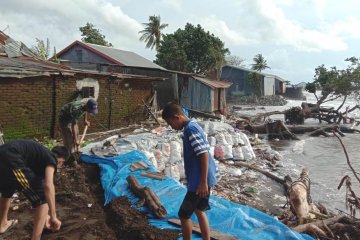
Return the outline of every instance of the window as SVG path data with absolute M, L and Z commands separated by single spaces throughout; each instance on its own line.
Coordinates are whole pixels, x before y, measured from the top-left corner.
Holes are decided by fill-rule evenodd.
M 77 59 L 78 62 L 82 62 L 83 60 L 83 56 L 81 48 L 80 50 L 75 50 Z
M 82 99 L 83 98 L 95 98 L 95 88 L 93 87 L 83 87 L 81 90 Z

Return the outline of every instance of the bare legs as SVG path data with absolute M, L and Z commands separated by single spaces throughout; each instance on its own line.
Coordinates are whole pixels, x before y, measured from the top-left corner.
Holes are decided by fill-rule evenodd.
M 199 210 L 195 210 L 195 213 L 197 216 L 201 232 L 202 238 L 204 240 L 210 240 L 210 230 L 208 220 L 205 212 Z M 183 237 L 184 240 L 191 240 L 192 228 L 192 221 L 189 219 L 180 219 L 181 221 L 181 225 Z
M 0 233 L 2 233 L 6 232 L 11 225 L 18 222 L 16 221 L 18 220 L 8 220 L 8 213 L 10 206 L 10 198 L 0 198 Z M 17 222 L 14 222 L 15 221 Z
M 208 221 L 207 216 L 205 212 L 199 210 L 195 210 L 195 213 L 197 216 L 200 228 L 203 240 L 210 240 L 210 230 Z
M 48 219 L 48 213 L 49 207 L 48 209 L 48 204 L 42 204 L 34 209 L 34 213 L 33 228 L 32 236 L 31 240 L 40 240 L 42 232 Z

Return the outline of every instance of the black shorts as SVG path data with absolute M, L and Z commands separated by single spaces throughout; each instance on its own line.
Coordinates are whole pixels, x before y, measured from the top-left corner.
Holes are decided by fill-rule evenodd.
M 196 192 L 192 192 L 188 191 L 186 194 L 182 203 L 179 210 L 178 215 L 180 219 L 188 219 L 191 217 L 195 210 L 205 211 L 210 209 L 209 200 L 210 195 L 207 196 L 202 198 L 197 195 Z M 210 189 L 209 192 L 210 194 Z
M 22 160 L 20 159 L 17 160 L 13 158 L 11 161 L 17 161 L 15 166 L 14 164 L 10 165 L 8 161 L 1 161 L 5 159 L 0 159 L 0 189 L 1 197 L 6 198 L 10 198 L 17 191 L 21 191 L 29 200 L 34 208 L 35 208 L 42 204 L 47 203 L 44 194 L 44 180 L 42 177 L 38 177 L 30 168 L 26 167 Z M 6 157 L 10 157 L 8 153 Z M 11 157 L 15 157 L 14 155 Z

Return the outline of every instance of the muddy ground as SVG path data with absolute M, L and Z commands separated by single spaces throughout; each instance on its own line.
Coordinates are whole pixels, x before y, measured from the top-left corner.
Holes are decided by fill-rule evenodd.
M 47 240 L 93 240 L 102 239 L 113 240 L 117 239 L 122 240 L 172 240 L 178 238 L 180 232 L 174 231 L 157 229 L 150 225 L 148 223 L 145 215 L 132 208 L 126 198 L 119 198 L 107 206 L 103 206 L 104 201 L 103 192 L 100 184 L 98 166 L 90 165 L 80 163 L 75 167 L 64 166 L 55 176 L 57 213 L 59 218 L 62 222 L 62 227 L 60 231 L 55 233 L 49 232 L 44 232 L 42 239 Z M 10 210 L 9 219 L 18 219 L 19 223 L 8 232 L 0 236 L 0 240 L 16 240 L 20 239 L 25 240 L 30 239 L 30 235 L 32 230 L 32 214 L 30 205 L 26 199 L 19 193 L 19 203 L 12 203 L 12 206 L 19 206 L 18 210 Z

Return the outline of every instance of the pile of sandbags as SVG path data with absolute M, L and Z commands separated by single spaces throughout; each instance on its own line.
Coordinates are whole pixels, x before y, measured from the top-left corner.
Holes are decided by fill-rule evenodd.
M 226 160 L 230 159 L 235 160 L 250 160 L 256 158 L 255 154 L 248 138 L 247 135 L 241 132 L 226 132 L 222 133 L 216 133 L 214 137 L 208 137 L 211 148 L 214 150 L 214 155 L 215 159 L 220 160 Z

